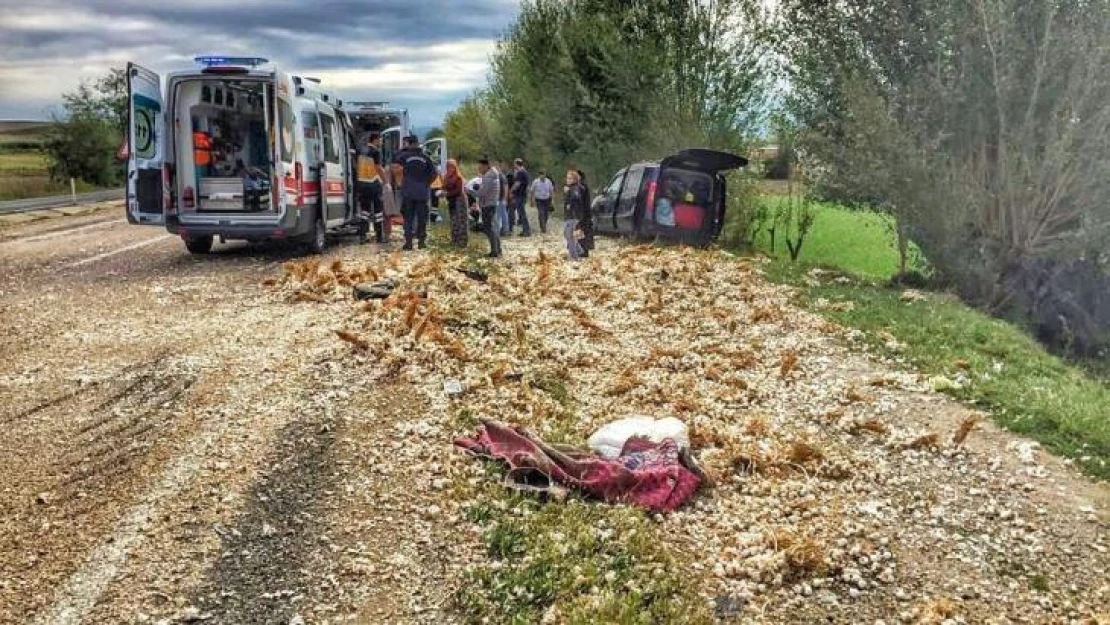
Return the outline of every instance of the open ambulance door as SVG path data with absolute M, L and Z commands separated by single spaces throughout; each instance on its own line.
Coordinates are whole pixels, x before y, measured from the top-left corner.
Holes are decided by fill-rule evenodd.
M 433 192 L 431 203 L 436 210 L 433 221 L 438 220 L 439 199 L 436 193 L 442 189 L 446 168 L 447 155 L 445 138 L 437 138 L 426 141 L 422 145 L 423 150 L 435 164 L 438 173 L 431 185 Z
M 275 70 L 274 75 L 274 99 L 276 106 L 267 110 L 272 110 L 269 128 L 273 167 L 271 173 L 271 199 L 273 210 L 283 216 L 290 203 L 296 203 L 300 192 L 300 181 L 297 175 L 297 158 L 296 131 L 292 95 L 294 88 L 289 75 Z
M 425 142 L 422 146 L 425 152 L 436 165 L 440 175 L 445 174 L 446 162 L 448 158 L 447 145 L 446 138 L 440 138 L 432 139 Z
M 169 190 L 163 178 L 163 170 L 165 161 L 167 118 L 164 106 L 159 75 L 134 63 L 129 63 L 127 68 L 128 102 L 127 160 L 128 164 L 126 206 L 127 218 L 130 224 L 160 225 L 165 223 L 164 208 L 169 200 Z
M 401 188 L 401 178 L 399 174 L 399 168 L 394 168 L 394 161 L 401 149 L 403 134 L 403 129 L 399 127 L 392 127 L 382 131 L 382 155 L 383 161 L 382 166 L 387 174 L 387 179 L 392 186 L 392 192 L 383 194 L 383 206 L 386 216 L 395 216 L 400 215 L 402 202 L 400 198 Z

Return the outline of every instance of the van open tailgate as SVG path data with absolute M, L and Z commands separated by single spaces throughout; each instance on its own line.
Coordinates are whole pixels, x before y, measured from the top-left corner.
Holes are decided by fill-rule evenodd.
M 663 159 L 660 163 L 662 167 L 673 167 L 715 173 L 736 169 L 747 165 L 749 161 L 745 157 L 721 151 L 697 148 L 682 151 Z

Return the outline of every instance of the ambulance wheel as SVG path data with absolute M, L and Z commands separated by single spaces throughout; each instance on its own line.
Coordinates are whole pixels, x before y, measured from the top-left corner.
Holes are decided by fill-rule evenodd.
M 193 254 L 205 254 L 210 253 L 213 245 L 213 236 L 202 236 L 200 237 L 190 237 L 185 239 L 185 245 L 188 251 Z
M 314 225 L 312 233 L 307 245 L 308 252 L 311 254 L 320 254 L 324 252 L 327 244 L 327 232 L 325 222 L 321 219 L 316 219 Z

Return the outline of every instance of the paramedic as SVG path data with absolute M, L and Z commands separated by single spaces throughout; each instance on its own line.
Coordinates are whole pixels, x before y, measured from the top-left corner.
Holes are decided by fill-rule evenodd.
M 357 175 L 357 194 L 359 206 L 361 212 L 358 228 L 360 243 L 368 243 L 367 234 L 372 221 L 377 243 L 384 243 L 383 179 L 381 165 L 381 134 L 374 132 L 365 135 L 365 142 L 359 145 L 356 169 Z
M 481 219 L 483 227 L 489 241 L 490 249 L 489 258 L 497 258 L 501 256 L 500 228 L 495 217 L 502 195 L 500 179 L 504 176 L 495 168 L 491 168 L 489 158 L 481 158 L 479 162 L 478 169 L 481 176 L 481 182 L 477 194 L 477 204 L 481 212 Z
M 405 146 L 397 155 L 394 161 L 394 167 L 400 169 L 402 174 L 402 211 L 405 239 L 404 250 L 412 250 L 414 238 L 422 250 L 426 247 L 427 225 L 429 217 L 429 200 L 431 192 L 430 185 L 438 175 L 438 170 L 435 164 L 424 152 L 420 146 L 418 137 L 411 135 L 405 138 Z

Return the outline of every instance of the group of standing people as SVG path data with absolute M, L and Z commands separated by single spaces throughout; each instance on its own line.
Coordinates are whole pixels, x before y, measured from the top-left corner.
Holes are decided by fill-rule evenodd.
M 399 151 L 391 164 L 391 171 L 387 173 L 383 166 L 381 148 L 382 139 L 380 133 L 370 131 L 359 144 L 356 166 L 356 188 L 360 210 L 359 231 L 360 242 L 367 243 L 370 224 L 374 227 L 376 243 L 387 242 L 390 232 L 390 221 L 385 217 L 383 197 L 385 190 L 392 187 L 386 184 L 386 180 L 400 181 L 401 197 L 401 210 L 404 226 L 404 250 L 414 250 L 414 243 L 421 249 L 426 248 L 427 228 L 432 184 L 439 175 L 437 166 L 420 146 L 418 137 L 411 135 L 405 138 L 403 150 Z
M 550 214 L 553 210 L 555 184 L 542 170 L 533 180 L 521 159 L 516 159 L 513 164 L 513 172 L 509 175 L 502 173 L 496 164 L 483 157 L 479 162 L 480 183 L 476 204 L 483 230 L 489 241 L 491 259 L 502 256 L 501 237 L 512 235 L 516 222 L 522 226 L 521 236 L 531 236 L 531 229 L 526 210 L 530 198 L 537 208 L 541 233 L 547 233 Z M 590 194 L 582 172 L 572 168 L 567 174 L 564 190 L 564 233 L 567 243 L 568 256 L 573 259 L 586 257 L 593 246 L 593 225 L 590 210 Z
M 404 250 L 426 247 L 431 186 L 439 175 L 436 165 L 420 146 L 417 136 L 405 137 L 404 147 L 394 158 L 389 171 L 384 168 L 381 133 L 367 131 L 360 137 L 356 167 L 356 189 L 360 212 L 359 229 L 360 242 L 369 243 L 369 231 L 372 224 L 376 243 L 385 243 L 390 236 L 391 222 L 385 214 L 383 198 L 392 181 L 400 184 L 404 230 Z M 533 235 L 527 209 L 530 200 L 537 208 L 541 233 L 547 233 L 555 189 L 555 183 L 542 171 L 533 179 L 522 159 L 513 160 L 512 171 L 505 173 L 487 158 L 479 160 L 480 183 L 473 209 L 478 212 L 483 231 L 488 237 L 490 258 L 502 257 L 501 237 L 512 236 L 517 225 L 521 227 L 520 236 L 527 237 Z M 569 258 L 585 258 L 593 247 L 593 225 L 590 210 L 590 194 L 582 171 L 572 168 L 566 174 L 564 190 L 564 234 Z M 441 187 L 435 194 L 446 202 L 453 246 L 463 248 L 468 245 L 470 205 L 465 181 L 456 159 L 446 161 Z

